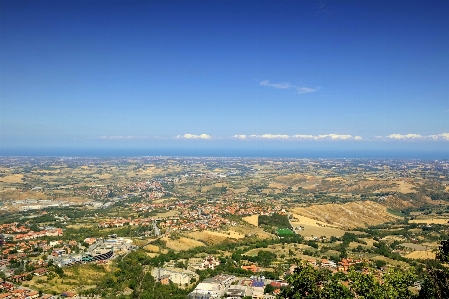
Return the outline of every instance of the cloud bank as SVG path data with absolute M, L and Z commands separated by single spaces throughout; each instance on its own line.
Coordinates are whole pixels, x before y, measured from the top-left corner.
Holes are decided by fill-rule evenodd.
M 183 136 L 179 135 L 175 138 L 182 139 L 211 139 L 212 137 L 210 135 L 206 134 L 195 135 L 193 134 L 184 134 Z
M 298 134 L 294 135 L 278 134 L 264 134 L 258 135 L 254 134 L 249 136 L 245 135 L 234 135 L 233 138 L 244 139 L 268 139 L 275 140 L 273 139 L 284 140 L 363 140 L 363 138 L 359 136 L 346 135 L 334 134 L 312 135 L 306 135 Z
M 441 134 L 429 135 L 425 136 L 418 134 L 392 134 L 385 137 L 389 139 L 400 140 L 449 140 L 449 133 L 439 133 Z

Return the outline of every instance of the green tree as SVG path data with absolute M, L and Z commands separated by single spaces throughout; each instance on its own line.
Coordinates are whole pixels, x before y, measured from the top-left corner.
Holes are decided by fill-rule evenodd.
M 274 292 L 273 291 L 275 290 L 275 287 L 270 284 L 267 284 L 264 289 L 264 293 L 266 294 L 270 294 Z
M 321 289 L 320 299 L 349 299 L 354 298 L 354 295 L 340 280 L 335 274 L 324 286 L 322 290 Z
M 449 263 L 449 240 L 443 240 L 442 242 L 441 240 L 441 245 L 440 245 L 438 250 L 436 254 L 436 259 L 444 263 Z
M 397 299 L 401 299 L 412 298 L 412 293 L 408 287 L 412 286 L 416 279 L 415 275 L 409 271 L 402 271 L 394 269 L 387 272 L 383 277 L 384 284 L 382 286 L 386 298 Z
M 376 278 L 372 273 L 364 274 L 356 271 L 352 269 L 348 274 L 350 290 L 355 293 L 357 297 L 363 296 L 364 299 L 378 299 L 385 298 L 383 291 L 379 282 Z
M 279 298 L 306 298 L 310 299 L 315 298 L 319 298 L 320 289 L 319 287 L 319 283 L 327 280 L 323 272 L 316 270 L 310 265 L 303 262 L 304 263 L 300 263 L 291 276 L 287 278 L 287 282 L 289 283 L 290 287 L 282 290 L 278 297 Z
M 442 267 L 439 269 L 434 266 L 433 267 L 429 267 L 419 294 L 419 299 L 438 299 L 449 298 L 449 269 Z M 436 260 L 440 262 L 449 262 L 449 240 L 444 240 L 446 241 L 442 241 L 438 251 L 436 255 Z

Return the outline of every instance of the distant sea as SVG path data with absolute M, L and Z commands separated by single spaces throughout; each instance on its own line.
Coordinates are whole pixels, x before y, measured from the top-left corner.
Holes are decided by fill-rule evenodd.
M 449 159 L 449 149 L 445 151 L 389 150 L 334 150 L 328 149 L 324 150 L 264 149 L 195 149 L 173 148 L 152 148 L 148 149 L 138 148 L 36 148 L 27 148 L 9 149 L 0 149 L 0 156 L 54 156 L 77 157 L 123 157 L 146 156 L 168 156 L 191 157 L 236 157 L 259 158 L 308 158 L 312 159 L 325 158 L 362 158 L 395 159 L 414 159 L 437 160 Z

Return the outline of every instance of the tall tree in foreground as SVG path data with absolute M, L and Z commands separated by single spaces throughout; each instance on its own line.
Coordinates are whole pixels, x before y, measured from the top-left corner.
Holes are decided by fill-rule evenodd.
M 422 287 L 419 294 L 419 299 L 444 299 L 449 298 L 449 272 L 448 268 L 444 267 L 440 269 L 434 268 L 430 268 L 427 270 L 427 274 Z M 449 263 L 449 240 L 443 240 L 436 254 L 436 259 L 443 263 Z

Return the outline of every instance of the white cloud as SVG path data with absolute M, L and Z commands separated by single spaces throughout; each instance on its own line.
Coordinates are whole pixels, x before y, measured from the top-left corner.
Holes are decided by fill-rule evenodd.
M 435 140 L 449 140 L 449 133 L 440 133 L 442 134 L 430 135 L 429 134 L 429 138 L 431 138 Z
M 289 135 L 273 134 L 264 134 L 262 135 L 252 135 L 249 137 L 255 138 L 272 139 L 288 139 L 289 137 Z
M 304 135 L 298 134 L 296 135 L 295 135 L 290 136 L 294 138 L 305 139 L 315 139 L 315 136 L 311 135 Z
M 262 86 L 266 86 L 273 87 L 277 89 L 287 89 L 292 88 L 297 86 L 290 85 L 292 84 L 286 82 L 280 83 L 270 83 L 269 80 L 265 80 L 258 83 Z
M 296 87 L 297 90 L 299 94 L 310 93 L 315 92 L 319 89 L 317 88 L 301 87 Z
M 389 139 L 400 140 L 444 140 L 442 141 L 447 140 L 449 141 L 449 133 L 442 133 L 438 134 L 430 135 L 410 134 L 403 134 L 405 135 L 399 134 L 392 134 L 385 137 Z
M 331 134 L 327 134 L 323 135 L 318 135 L 318 138 L 316 139 L 324 139 L 341 140 L 346 140 L 355 138 L 351 135 L 347 135 Z
M 409 139 L 418 139 L 424 137 L 419 134 L 407 134 L 403 135 L 399 134 L 390 134 L 392 135 L 388 135 L 387 138 L 394 139 L 402 140 Z
M 278 89 L 296 89 L 296 91 L 300 94 L 310 93 L 318 91 L 319 88 L 312 88 L 303 86 L 299 86 L 293 85 L 287 82 L 275 83 L 270 83 L 269 80 L 264 80 L 259 83 L 259 85 L 264 86 L 272 87 Z
M 280 134 L 264 134 L 262 135 L 252 135 L 248 136 L 251 138 L 270 139 L 291 139 L 314 140 L 363 140 L 363 138 L 359 136 L 345 135 L 333 134 L 313 135 L 299 134 L 288 136 L 290 135 Z
M 247 136 L 245 135 L 234 135 L 233 138 L 244 139 L 246 139 Z
M 184 134 L 183 136 L 179 135 L 178 134 L 177 138 L 190 139 L 211 139 L 211 136 L 207 134 L 193 135 L 195 134 Z

